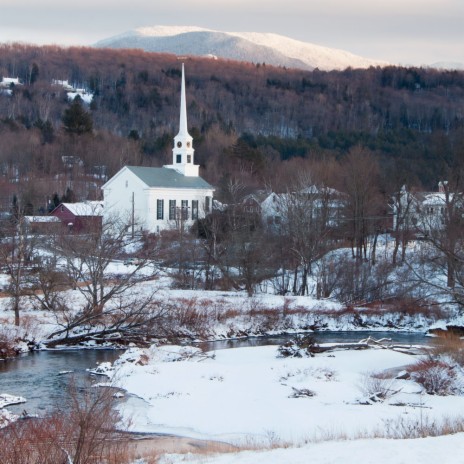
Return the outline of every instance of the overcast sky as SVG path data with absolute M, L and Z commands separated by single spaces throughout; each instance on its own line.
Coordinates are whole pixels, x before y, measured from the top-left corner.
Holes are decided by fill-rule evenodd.
M 42 44 L 79 45 L 90 45 L 102 39 L 143 26 L 165 25 L 196 26 L 231 32 L 272 32 L 308 42 L 330 47 L 343 49 L 365 57 L 384 60 L 397 64 L 421 65 L 444 61 L 464 63 L 464 0 L 81 0 L 77 1 L 55 0 L 0 0 L 0 42 L 18 41 Z

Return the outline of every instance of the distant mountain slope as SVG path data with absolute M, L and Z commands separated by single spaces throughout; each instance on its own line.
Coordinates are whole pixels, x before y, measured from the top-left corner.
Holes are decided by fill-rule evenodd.
M 437 62 L 427 66 L 430 68 L 440 69 L 447 70 L 464 70 L 464 63 L 458 62 Z
M 156 52 L 173 53 L 177 55 L 211 56 L 243 61 L 306 69 L 337 70 L 349 67 L 358 68 L 366 68 L 370 66 L 387 65 L 387 63 L 368 59 L 350 53 L 346 51 L 324 47 L 291 39 L 280 35 L 268 33 L 247 33 L 223 32 L 195 27 L 167 26 L 157 26 L 136 29 L 95 43 L 95 47 L 120 48 L 139 48 L 147 51 Z

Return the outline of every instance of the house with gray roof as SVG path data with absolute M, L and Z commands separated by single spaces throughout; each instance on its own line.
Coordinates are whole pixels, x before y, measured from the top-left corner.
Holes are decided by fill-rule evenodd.
M 158 167 L 125 166 L 102 186 L 104 198 L 104 220 L 111 220 L 116 217 L 125 221 L 136 229 L 155 233 L 159 233 L 163 230 L 190 226 L 198 219 L 204 218 L 211 210 L 214 188 L 199 176 L 199 166 L 194 164 L 194 158 L 193 139 L 187 131 L 184 66 L 182 64 L 182 76 L 179 132 L 174 139 L 172 164 Z

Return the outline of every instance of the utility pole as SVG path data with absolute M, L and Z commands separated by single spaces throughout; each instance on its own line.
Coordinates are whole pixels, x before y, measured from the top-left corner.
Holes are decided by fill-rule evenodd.
M 132 192 L 132 207 L 131 220 L 131 224 L 132 238 L 134 238 L 135 232 L 134 227 L 135 229 L 135 194 L 136 193 Z

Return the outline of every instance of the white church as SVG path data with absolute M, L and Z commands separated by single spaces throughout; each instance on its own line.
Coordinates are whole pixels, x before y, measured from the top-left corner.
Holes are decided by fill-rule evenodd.
M 102 186 L 104 198 L 104 219 L 110 220 L 114 216 L 132 221 L 137 229 L 155 233 L 168 229 L 174 229 L 180 226 L 187 227 L 193 224 L 195 220 L 203 218 L 211 211 L 214 188 L 199 176 L 199 166 L 194 164 L 194 158 L 193 139 L 188 132 L 185 87 L 184 65 L 182 63 L 182 72 L 179 131 L 174 140 L 172 164 L 157 168 L 153 167 L 125 166 Z

